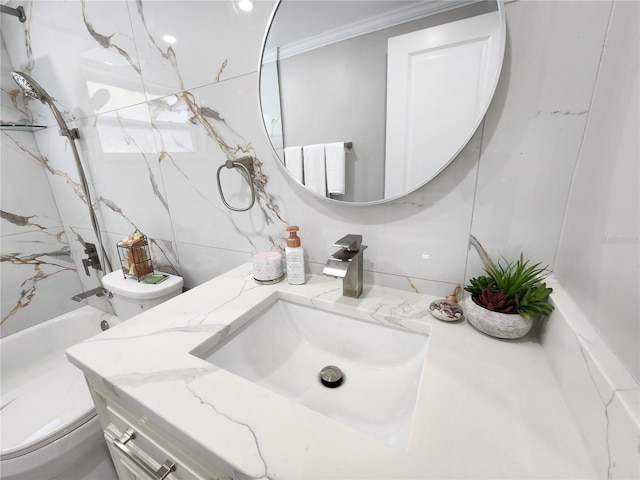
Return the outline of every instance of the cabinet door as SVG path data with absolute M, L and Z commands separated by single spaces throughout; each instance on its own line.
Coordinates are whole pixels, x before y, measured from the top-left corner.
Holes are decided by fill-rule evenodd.
M 127 408 L 92 384 L 92 392 L 97 411 L 104 429 L 104 436 L 120 480 L 233 480 L 209 462 L 197 461 L 174 440 L 151 425 L 142 416 Z

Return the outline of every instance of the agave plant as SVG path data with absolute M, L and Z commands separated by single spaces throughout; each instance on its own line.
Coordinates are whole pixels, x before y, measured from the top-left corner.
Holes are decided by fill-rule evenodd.
M 486 275 L 479 276 L 470 280 L 470 285 L 464 289 L 470 292 L 475 303 L 487 309 L 507 313 L 517 313 L 525 318 L 530 319 L 540 315 L 549 315 L 554 307 L 546 301 L 552 290 L 543 282 L 551 272 L 547 267 L 541 267 L 541 262 L 529 266 L 529 261 L 525 261 L 522 254 L 517 261 L 493 264 L 485 268 Z
M 475 303 L 486 309 L 502 313 L 512 313 L 515 309 L 515 304 L 513 299 L 508 297 L 503 290 L 494 291 L 489 288 L 485 288 L 477 296 L 472 298 Z

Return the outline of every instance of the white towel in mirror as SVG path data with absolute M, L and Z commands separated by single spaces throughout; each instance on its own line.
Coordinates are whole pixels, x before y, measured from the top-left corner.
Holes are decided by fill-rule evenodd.
M 334 143 L 325 144 L 325 156 L 327 180 L 327 190 L 329 194 L 345 195 L 345 153 L 344 142 L 336 142 Z
M 301 183 L 303 183 L 303 169 L 302 146 L 294 146 L 292 147 L 285 147 L 284 151 L 285 153 L 285 166 L 294 178 L 296 180 Z
M 303 147 L 304 181 L 305 186 L 315 193 L 326 197 L 326 179 L 325 156 L 325 148 L 324 144 L 316 144 Z

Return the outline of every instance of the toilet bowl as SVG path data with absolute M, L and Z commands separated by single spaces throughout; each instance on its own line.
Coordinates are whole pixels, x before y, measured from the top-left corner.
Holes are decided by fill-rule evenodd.
M 0 477 L 4 480 L 71 480 L 88 479 L 115 480 L 117 476 L 109 455 L 91 397 L 82 372 L 66 360 L 64 350 L 101 332 L 101 321 L 113 323 L 113 316 L 88 305 L 0 339 Z
M 117 477 L 104 440 L 102 428 L 96 416 L 94 405 L 82 372 L 65 359 L 63 350 L 100 332 L 100 325 L 103 320 L 112 324 L 118 322 L 111 315 L 89 306 L 79 309 L 2 339 L 2 363 L 0 417 L 0 475 L 3 480 L 54 480 L 87 479 L 113 480 Z M 126 278 L 120 270 L 103 277 L 103 287 L 113 293 L 113 306 L 122 322 L 181 293 L 183 282 L 181 277 L 170 275 L 159 284 L 149 284 Z
M 94 416 L 79 425 L 72 425 L 69 432 L 57 439 L 47 439 L 48 443 L 43 442 L 42 446 L 2 459 L 2 480 L 65 480 L 82 478 L 87 479 L 116 480 L 117 476 L 106 445 L 104 441 L 103 432 L 92 406 L 86 411 Z
M 102 281 L 103 287 L 113 294 L 112 300 L 114 308 L 118 317 L 124 321 L 165 301 L 176 296 L 182 292 L 183 280 L 181 277 L 167 274 L 167 278 L 159 283 L 146 283 L 133 278 L 126 278 L 122 271 L 115 271 L 103 277 Z

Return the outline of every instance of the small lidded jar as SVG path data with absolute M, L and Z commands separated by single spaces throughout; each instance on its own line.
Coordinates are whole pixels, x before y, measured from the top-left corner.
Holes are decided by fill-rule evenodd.
M 255 282 L 259 284 L 270 284 L 277 283 L 283 280 L 284 276 L 282 257 L 281 253 L 277 252 L 261 252 L 253 255 L 253 273 Z

